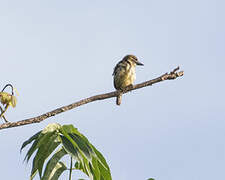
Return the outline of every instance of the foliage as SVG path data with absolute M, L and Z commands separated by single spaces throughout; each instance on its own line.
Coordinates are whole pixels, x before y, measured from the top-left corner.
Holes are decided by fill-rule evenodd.
M 17 100 L 15 96 L 10 94 L 6 92 L 0 92 L 0 102 L 4 105 L 8 105 L 14 107 L 16 107 Z
M 38 173 L 41 180 L 57 180 L 62 173 L 66 170 L 79 170 L 86 174 L 91 180 L 112 180 L 110 170 L 102 154 L 89 142 L 87 138 L 83 135 L 72 125 L 65 125 L 61 126 L 60 124 L 53 123 L 55 124 L 50 124 L 45 128 L 34 135 L 24 142 L 21 148 L 21 150 L 29 144 L 33 143 L 32 144 L 27 153 L 24 160 L 29 161 L 32 155 L 36 152 L 36 153 L 33 159 L 33 163 L 30 178 L 32 180 L 35 176 Z M 71 156 L 71 164 L 72 162 L 72 158 L 76 160 L 74 167 L 67 168 L 67 167 L 60 159 L 66 155 Z M 44 164 L 48 159 L 48 161 L 43 172 Z M 71 179 L 71 173 L 69 177 Z
M 2 108 L 0 105 L 0 112 L 1 110 L 0 118 L 2 118 L 6 121 L 4 122 L 8 122 L 5 117 L 4 114 L 7 110 L 9 106 L 12 106 L 14 109 L 16 106 L 17 100 L 15 96 L 14 95 L 14 90 L 15 90 L 17 95 L 18 95 L 17 90 L 14 88 L 13 87 L 11 84 L 9 84 L 5 85 L 5 86 L 0 93 L 0 102 L 3 106 Z M 10 94 L 6 92 L 3 91 L 8 87 L 11 87 L 12 90 L 11 94 Z

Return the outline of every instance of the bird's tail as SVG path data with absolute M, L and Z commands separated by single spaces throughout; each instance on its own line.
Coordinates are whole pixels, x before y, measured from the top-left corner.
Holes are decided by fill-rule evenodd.
M 118 105 L 120 105 L 122 100 L 122 93 L 121 93 L 117 96 L 116 103 Z

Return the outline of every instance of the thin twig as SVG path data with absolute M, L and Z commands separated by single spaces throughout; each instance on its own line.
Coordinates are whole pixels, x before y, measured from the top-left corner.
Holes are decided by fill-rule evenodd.
M 70 104 L 66 106 L 61 107 L 49 112 L 43 114 L 39 116 L 23 120 L 15 122 L 8 122 L 0 125 L 0 130 L 3 129 L 9 128 L 26 125 L 34 123 L 39 123 L 44 120 L 51 117 L 61 113 L 75 108 L 85 104 L 99 100 L 102 100 L 114 97 L 116 97 L 122 92 L 118 91 L 114 91 L 107 93 L 98 95 L 83 99 L 77 102 Z M 177 72 L 179 70 L 179 66 L 169 73 L 166 73 L 154 79 L 129 87 L 123 91 L 123 93 L 127 93 L 127 92 L 141 88 L 148 86 L 150 86 L 156 83 L 167 80 L 173 80 L 179 77 L 183 76 L 184 72 L 183 71 Z

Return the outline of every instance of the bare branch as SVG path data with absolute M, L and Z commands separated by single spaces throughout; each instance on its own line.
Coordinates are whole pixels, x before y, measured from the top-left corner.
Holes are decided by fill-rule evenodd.
M 43 114 L 39 116 L 23 120 L 15 122 L 8 122 L 0 125 L 0 130 L 3 129 L 9 128 L 26 125 L 34 123 L 39 123 L 44 120 L 51 117 L 61 113 L 75 108 L 82 105 L 99 100 L 102 100 L 114 97 L 117 97 L 120 92 L 118 91 L 113 91 L 113 92 L 102 94 L 83 99 L 77 102 L 70 104 L 66 106 L 61 107 L 49 112 Z M 142 82 L 144 83 L 137 84 L 131 87 L 128 87 L 125 91 L 124 89 L 123 93 L 126 93 L 132 90 L 134 90 L 148 86 L 150 86 L 156 83 L 167 80 L 173 80 L 179 77 L 183 76 L 184 72 L 183 71 L 177 72 L 179 70 L 179 66 L 169 73 L 166 73 L 157 78 L 148 81 Z

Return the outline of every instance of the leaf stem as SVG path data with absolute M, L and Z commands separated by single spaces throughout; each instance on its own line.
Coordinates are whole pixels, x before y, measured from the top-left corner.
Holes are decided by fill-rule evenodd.
M 70 169 L 69 176 L 69 180 L 72 180 L 72 166 L 73 162 L 72 159 L 72 155 L 71 158 Z

